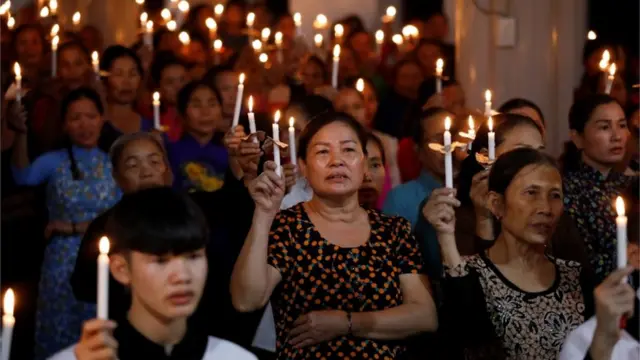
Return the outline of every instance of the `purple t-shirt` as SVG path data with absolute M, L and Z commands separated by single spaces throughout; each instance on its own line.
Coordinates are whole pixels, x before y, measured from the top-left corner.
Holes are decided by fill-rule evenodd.
M 224 182 L 224 176 L 229 164 L 228 157 L 228 153 L 225 147 L 213 140 L 206 144 L 202 145 L 193 137 L 186 133 L 177 141 L 166 145 L 170 162 L 174 176 L 174 188 L 191 192 L 194 191 L 205 191 L 210 192 L 215 191 L 221 188 Z

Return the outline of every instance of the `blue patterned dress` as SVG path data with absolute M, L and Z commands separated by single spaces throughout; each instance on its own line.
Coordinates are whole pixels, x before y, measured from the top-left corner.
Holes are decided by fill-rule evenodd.
M 107 154 L 96 148 L 90 150 L 73 146 L 72 150 L 81 176 L 80 180 L 73 180 L 69 155 L 67 150 L 59 150 L 46 153 L 38 158 L 28 167 L 24 169 L 13 168 L 13 174 L 17 184 L 28 185 L 47 184 L 47 205 L 50 221 L 59 221 L 80 223 L 92 220 L 103 211 L 113 206 L 120 197 L 120 192 L 112 177 L 112 169 Z M 67 236 L 54 235 L 49 241 L 45 251 L 40 280 L 36 319 L 36 337 L 35 360 L 44 359 L 77 341 L 81 332 L 81 326 L 84 321 L 95 316 L 95 305 L 78 302 L 73 295 L 69 280 L 75 264 L 81 238 L 79 235 Z

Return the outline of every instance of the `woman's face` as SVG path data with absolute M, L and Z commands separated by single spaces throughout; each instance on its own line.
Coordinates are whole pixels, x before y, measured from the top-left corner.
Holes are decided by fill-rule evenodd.
M 562 177 L 557 169 L 549 165 L 541 165 L 533 164 L 525 167 L 518 172 L 507 188 L 504 197 L 493 192 L 489 192 L 489 203 L 494 216 L 500 219 L 502 230 L 514 237 L 519 241 L 529 245 L 545 245 L 552 235 L 563 211 Z
M 109 75 L 107 79 L 109 94 L 109 100 L 119 104 L 131 104 L 136 100 L 141 80 L 141 75 L 134 60 L 129 57 L 120 57 L 114 61 L 109 71 Z
M 34 29 L 30 29 L 21 32 L 16 40 L 16 48 L 18 61 L 21 65 L 26 66 L 34 67 L 39 65 L 43 56 L 43 45 L 41 35 Z
M 508 113 L 520 115 L 528 117 L 533 120 L 543 129 L 545 128 L 545 125 L 541 116 L 535 109 L 527 106 L 523 106 L 523 107 L 513 109 L 507 112 Z
M 410 62 L 401 66 L 397 71 L 394 88 L 397 93 L 408 98 L 413 99 L 417 98 L 418 90 L 424 78 L 422 71 L 416 63 Z
M 386 173 L 382 157 L 382 151 L 376 142 L 370 139 L 367 144 L 367 157 L 368 169 L 365 175 L 363 183 L 358 192 L 360 203 L 369 207 L 375 207 L 379 197 L 383 190 Z
M 216 84 L 215 85 L 221 96 L 222 100 L 222 113 L 227 117 L 233 116 L 235 105 L 237 92 L 238 80 L 238 75 L 233 72 L 225 72 L 218 75 L 215 80 Z
M 300 162 L 301 171 L 308 181 L 315 195 L 322 197 L 340 197 L 354 195 L 362 185 L 364 175 L 367 165 L 362 146 L 355 131 L 347 125 L 341 122 L 333 122 L 323 128 L 315 134 L 308 145 L 306 159 Z
M 417 49 L 417 57 L 424 74 L 429 76 L 435 74 L 436 68 L 436 63 L 439 58 L 443 58 L 443 55 L 439 47 L 433 44 L 424 44 Z
M 191 96 L 186 110 L 185 125 L 188 130 L 201 136 L 205 136 L 213 134 L 220 123 L 222 118 L 221 107 L 215 94 L 212 90 L 206 87 L 200 87 L 193 92 Z
M 170 186 L 172 182 L 172 174 L 163 150 L 158 147 L 158 144 L 148 139 L 140 139 L 129 143 L 124 149 L 118 161 L 118 170 L 115 177 L 121 189 L 126 193 L 132 193 L 147 188 L 166 186 Z
M 496 148 L 496 157 L 513 150 L 525 147 L 540 150 L 544 149 L 544 143 L 542 135 L 538 129 L 532 125 L 522 124 L 513 128 L 505 134 L 503 140 Z
M 301 68 L 301 75 L 303 84 L 308 94 L 312 94 L 316 88 L 321 87 L 324 83 L 323 70 L 316 62 L 312 61 L 306 61 Z
M 584 131 L 582 134 L 572 131 L 572 139 L 577 147 L 583 151 L 583 158 L 588 164 L 597 168 L 610 168 L 624 159 L 627 140 L 629 135 L 627 124 L 624 112 L 618 103 L 614 102 L 598 106 L 592 114 L 585 125 Z
M 86 148 L 91 148 L 97 146 L 103 124 L 103 118 L 98 109 L 93 101 L 86 98 L 81 98 L 70 104 L 66 114 L 64 126 L 66 132 L 70 138 L 72 143 L 78 146 Z
M 187 72 L 184 66 L 175 64 L 167 67 L 161 72 L 160 87 L 161 98 L 167 105 L 176 105 L 177 94 L 187 82 Z
M 337 111 L 347 113 L 353 117 L 361 124 L 366 127 L 368 127 L 366 116 L 366 111 L 362 97 L 354 88 L 343 88 L 338 94 L 334 102 L 334 106 Z
M 364 99 L 364 104 L 366 112 L 366 120 L 367 124 L 371 124 L 373 121 L 378 108 L 379 103 L 378 102 L 377 95 L 373 86 L 366 81 L 364 88 L 362 92 L 362 95 Z
M 76 47 L 70 47 L 58 54 L 58 71 L 59 77 L 71 90 L 80 87 L 84 82 L 85 74 L 92 70 L 85 54 L 81 50 Z

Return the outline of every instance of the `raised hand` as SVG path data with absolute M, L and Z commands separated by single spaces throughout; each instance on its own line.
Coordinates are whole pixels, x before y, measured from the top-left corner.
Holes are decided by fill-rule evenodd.
M 26 133 L 28 129 L 27 122 L 27 113 L 22 103 L 18 102 L 14 102 L 11 108 L 10 113 L 8 117 L 8 122 L 7 124 L 10 129 L 20 133 Z
M 286 188 L 286 192 L 289 193 L 295 184 L 297 180 L 297 172 L 296 165 L 290 163 L 288 164 L 282 165 Z
M 80 340 L 74 349 L 74 353 L 76 360 L 117 360 L 117 353 L 118 344 L 112 335 L 112 331 L 116 328 L 116 323 L 112 321 L 97 319 L 93 319 L 84 323 Z
M 628 283 L 622 281 L 633 271 L 632 266 L 627 268 L 619 269 L 610 274 L 594 291 L 597 325 L 596 331 L 598 335 L 609 339 L 617 341 L 620 333 L 620 318 L 623 316 L 629 317 L 633 315 L 635 296 L 635 292 Z
M 436 230 L 440 234 L 454 234 L 455 230 L 455 207 L 460 207 L 460 202 L 455 198 L 456 190 L 447 188 L 441 188 L 433 191 L 430 196 L 422 211 L 423 216 Z
M 242 140 L 246 135 L 244 129 L 242 125 L 238 125 L 234 128 L 232 127 L 225 135 L 223 141 L 225 147 L 228 151 L 231 156 L 236 156 L 238 148 L 240 144 L 243 140 Z
M 239 164 L 244 174 L 245 180 L 251 180 L 257 177 L 258 167 L 261 157 L 264 153 L 262 150 L 258 141 L 254 141 L 257 136 L 252 134 L 249 138 L 240 141 L 236 149 L 234 157 Z
M 248 190 L 256 205 L 256 212 L 261 212 L 270 216 L 274 216 L 279 211 L 285 192 L 285 183 L 284 178 L 276 174 L 276 163 L 269 161 L 264 164 L 264 170 L 262 174 L 249 183 Z

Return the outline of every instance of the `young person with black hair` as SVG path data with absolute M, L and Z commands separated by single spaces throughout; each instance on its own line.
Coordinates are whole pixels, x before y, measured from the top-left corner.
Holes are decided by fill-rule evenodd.
M 526 99 L 518 98 L 514 98 L 509 100 L 508 100 L 499 107 L 498 110 L 499 113 L 508 113 L 522 115 L 530 118 L 535 121 L 542 130 L 544 136 L 545 123 L 545 119 L 541 109 L 534 103 Z
M 487 203 L 493 217 L 500 227 L 496 242 L 487 250 L 469 257 L 462 257 L 457 249 L 455 232 L 456 224 L 455 208 L 461 205 L 454 197 L 440 204 L 438 211 L 432 214 L 431 221 L 438 235 L 445 271 L 442 283 L 442 303 L 439 320 L 444 334 L 450 341 L 455 341 L 460 345 L 452 351 L 448 358 L 483 359 L 556 359 L 566 336 L 593 313 L 592 295 L 593 287 L 587 272 L 576 262 L 557 259 L 546 254 L 545 248 L 563 212 L 562 176 L 553 159 L 535 149 L 520 148 L 498 156 L 489 173 Z M 448 195 L 455 195 L 455 190 L 447 189 Z
M 79 342 L 54 356 L 51 360 L 138 359 L 147 359 L 213 360 L 217 359 L 244 360 L 257 359 L 251 353 L 228 341 L 212 337 L 189 324 L 188 319 L 195 311 L 203 295 L 208 272 L 206 248 L 209 237 L 207 224 L 201 211 L 195 203 L 186 196 L 166 187 L 160 187 L 143 190 L 127 195 L 114 207 L 107 223 L 106 234 L 112 242 L 112 250 L 110 254 L 110 272 L 115 279 L 129 290 L 131 305 L 125 318 L 118 322 L 96 319 L 85 322 Z
M 565 208 L 573 220 L 584 242 L 589 260 L 594 271 L 598 284 L 616 267 L 616 226 L 615 221 L 616 213 L 613 205 L 616 197 L 628 186 L 631 178 L 615 170 L 615 166 L 624 159 L 629 132 L 624 111 L 616 101 L 608 95 L 598 94 L 579 100 L 571 107 L 569 115 L 569 124 L 572 140 L 566 144 L 565 152 L 562 158 L 564 178 Z
M 80 88 L 72 91 L 63 101 L 61 114 L 67 139 L 67 148 L 46 153 L 31 162 L 27 154 L 26 124 L 13 124 L 18 131 L 12 161 L 14 178 L 18 184 L 35 185 L 46 183 L 49 220 L 45 233 L 49 241 L 46 249 L 40 282 L 36 329 L 36 359 L 43 359 L 73 342 L 79 331 L 82 321 L 92 316 L 96 307 L 76 301 L 68 282 L 78 253 L 81 236 L 91 221 L 101 212 L 113 205 L 119 198 L 120 192 L 111 175 L 111 165 L 106 154 L 98 148 L 98 141 L 104 121 L 104 109 L 99 96 L 93 89 Z

